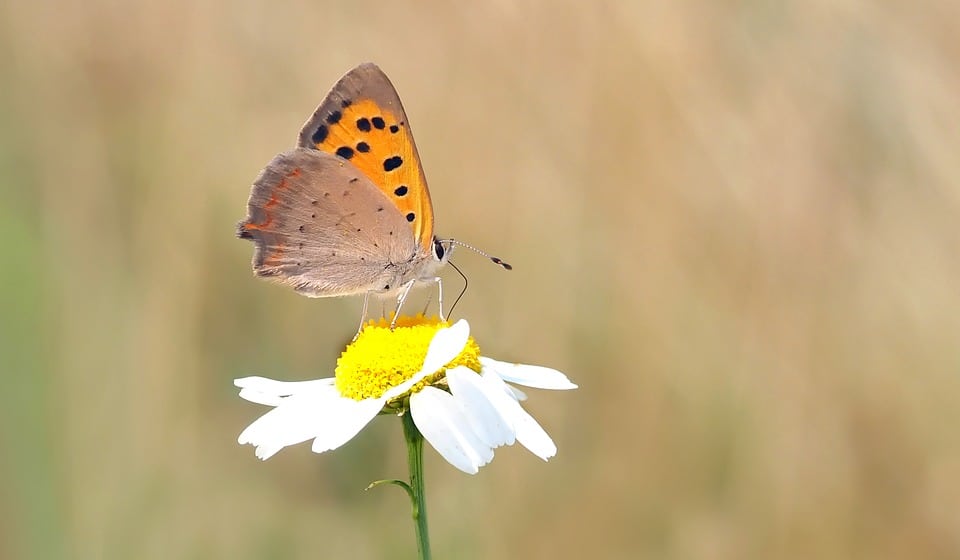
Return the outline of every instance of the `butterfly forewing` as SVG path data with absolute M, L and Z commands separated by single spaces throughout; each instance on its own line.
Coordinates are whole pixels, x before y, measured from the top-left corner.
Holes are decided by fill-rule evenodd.
M 393 205 L 392 201 L 363 174 L 340 158 L 311 149 L 300 148 L 279 155 L 264 169 L 254 183 L 248 205 L 248 216 L 238 227 L 238 235 L 255 241 L 254 269 L 258 276 L 270 277 L 292 286 L 302 293 L 317 297 L 344 295 L 393 289 L 409 275 L 409 263 L 415 262 L 422 253 L 405 217 Z
M 317 149 L 335 156 L 355 167 L 367 177 L 384 195 L 397 210 L 423 251 L 430 252 L 433 239 L 433 211 L 429 193 L 409 124 L 397 93 L 388 78 L 376 65 L 368 63 L 358 66 L 342 77 L 301 130 L 298 146 Z

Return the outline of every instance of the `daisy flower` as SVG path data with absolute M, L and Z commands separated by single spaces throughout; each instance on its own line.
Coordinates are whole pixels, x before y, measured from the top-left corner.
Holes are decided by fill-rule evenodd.
M 578 388 L 563 373 L 546 367 L 506 363 L 482 356 L 465 320 L 452 324 L 419 316 L 401 318 L 392 331 L 384 321 L 368 324 L 339 357 L 334 377 L 300 382 L 283 382 L 260 377 L 250 377 L 234 380 L 242 399 L 274 407 L 244 430 L 238 438 L 239 443 L 255 445 L 257 458 L 267 459 L 285 447 L 313 439 L 312 450 L 319 453 L 338 448 L 350 440 L 379 413 L 408 414 L 425 439 L 453 466 L 472 475 L 492 460 L 497 447 L 518 442 L 544 461 L 556 454 L 556 445 L 535 419 L 520 406 L 526 395 L 510 383 L 540 389 L 566 390 Z

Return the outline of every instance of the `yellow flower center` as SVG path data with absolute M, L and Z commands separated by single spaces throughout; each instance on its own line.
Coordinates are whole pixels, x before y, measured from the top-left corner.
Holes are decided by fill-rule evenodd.
M 357 400 L 381 397 L 385 392 L 409 379 L 419 372 L 423 365 L 430 342 L 439 330 L 450 326 L 449 322 L 439 320 L 435 317 L 428 318 L 420 314 L 412 317 L 402 316 L 397 320 L 396 327 L 391 331 L 388 319 L 370 320 L 353 342 L 348 345 L 338 360 L 335 372 L 335 386 L 343 396 Z M 422 387 L 436 383 L 444 378 L 446 369 L 462 365 L 480 372 L 479 348 L 472 336 L 458 356 L 443 368 L 428 375 L 411 389 L 410 393 L 419 391 Z

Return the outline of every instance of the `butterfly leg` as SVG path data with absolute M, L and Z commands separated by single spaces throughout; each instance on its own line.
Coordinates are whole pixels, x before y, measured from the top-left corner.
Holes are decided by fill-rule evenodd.
M 357 332 L 352 340 L 356 340 L 363 328 L 367 315 L 370 292 L 366 292 L 364 295 L 363 305 L 362 310 L 360 322 Z
M 396 309 L 390 326 L 391 330 L 395 327 L 398 318 L 402 307 L 409 293 L 416 281 L 417 280 L 410 280 L 402 286 L 398 296 Z
M 438 287 L 438 300 L 439 316 L 441 321 L 446 321 L 446 317 L 444 315 L 443 298 L 443 294 L 442 281 L 440 277 L 436 277 L 432 280 L 435 281 Z
M 443 301 L 442 281 L 440 277 L 434 277 L 432 278 L 423 279 L 420 281 L 425 282 L 436 283 L 438 286 L 438 300 L 439 316 L 441 321 L 446 321 L 446 318 L 444 314 Z M 431 301 L 432 303 L 432 293 L 430 293 L 424 306 L 422 314 L 426 317 Z

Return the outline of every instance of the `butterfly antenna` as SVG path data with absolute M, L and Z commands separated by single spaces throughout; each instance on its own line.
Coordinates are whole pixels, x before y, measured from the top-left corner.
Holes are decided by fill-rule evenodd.
M 446 242 L 464 247 L 465 248 L 473 251 L 489 259 L 494 263 L 500 266 L 506 270 L 511 270 L 514 268 L 510 264 L 477 248 L 463 242 L 453 239 L 446 239 L 441 242 Z
M 467 276 L 452 262 L 449 262 L 450 266 L 452 266 L 464 280 L 464 285 L 461 291 L 456 299 L 449 309 L 447 314 L 448 318 L 451 316 L 458 303 L 461 299 L 467 290 L 468 284 L 469 284 Z

